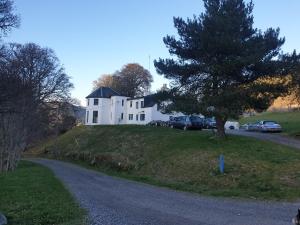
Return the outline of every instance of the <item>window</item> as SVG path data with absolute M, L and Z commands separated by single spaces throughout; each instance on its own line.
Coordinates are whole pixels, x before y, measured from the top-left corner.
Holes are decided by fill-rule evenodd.
M 132 122 L 133 118 L 133 114 L 129 114 L 129 120 L 131 120 Z
M 125 119 L 124 118 L 124 114 L 122 112 L 121 114 L 121 120 Z
M 139 121 L 139 115 L 137 113 L 135 116 L 135 120 L 138 121 Z
M 89 100 L 91 99 L 87 99 L 87 104 L 89 107 Z
M 93 111 L 93 123 L 98 123 L 98 111 Z
M 139 108 L 139 104 L 137 100 L 136 105 L 136 109 L 138 109 Z
M 94 105 L 98 105 L 99 103 L 99 99 L 94 99 Z
M 140 121 L 145 121 L 145 114 L 140 114 Z
M 144 101 L 141 101 L 141 108 L 145 107 L 144 106 Z
M 132 101 L 130 101 L 130 108 L 132 108 Z
M 86 114 L 86 123 L 89 123 L 89 111 L 87 111 Z
M 124 106 L 124 99 L 122 99 L 122 106 Z

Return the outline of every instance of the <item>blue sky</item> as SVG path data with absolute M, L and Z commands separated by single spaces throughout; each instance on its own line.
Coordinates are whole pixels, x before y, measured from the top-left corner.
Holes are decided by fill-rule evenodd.
M 155 91 L 165 83 L 169 83 L 161 76 L 156 74 L 152 61 L 160 57 L 168 57 L 168 53 L 162 41 L 163 36 L 177 33 L 173 26 L 173 16 L 179 16 L 185 18 L 200 14 L 204 10 L 201 0 L 109 0 L 88 0 L 84 1 L 74 0 L 15 0 L 16 10 L 21 17 L 21 27 L 10 34 L 4 41 L 23 43 L 34 42 L 44 47 L 49 47 L 53 49 L 68 73 L 71 77 L 75 87 L 71 95 L 84 102 L 84 97 L 88 95 L 92 88 L 92 81 L 96 79 L 102 74 L 112 73 L 119 69 L 125 64 L 135 62 L 149 69 L 149 54 L 151 57 L 150 70 L 155 79 L 151 89 Z M 282 36 L 286 36 L 286 43 L 282 50 L 290 52 L 295 49 L 300 52 L 300 0 L 254 0 L 255 8 L 254 7 L 255 26 L 263 30 L 269 27 L 280 27 Z

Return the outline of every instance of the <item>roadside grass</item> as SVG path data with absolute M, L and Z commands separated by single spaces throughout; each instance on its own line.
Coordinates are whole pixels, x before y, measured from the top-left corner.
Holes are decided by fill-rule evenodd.
M 53 173 L 48 169 L 42 166 L 26 161 L 21 161 L 16 171 L 5 174 L 0 174 L 0 211 L 4 213 L 8 220 L 9 225 L 58 225 L 80 225 L 85 224 L 85 213 L 74 200 L 70 193 L 65 188 L 59 180 L 55 178 Z
M 300 138 L 300 111 L 297 111 L 293 112 L 266 112 L 259 114 L 256 115 L 256 116 L 241 118 L 240 121 L 241 124 L 249 123 L 261 120 L 274 120 L 281 124 L 283 128 L 283 133 L 288 135 L 291 136 Z
M 200 131 L 183 131 L 160 127 L 155 128 L 142 126 L 98 126 L 92 127 L 82 126 L 73 129 L 65 134 L 34 149 L 35 154 L 51 158 L 70 161 L 96 169 L 114 176 L 119 176 L 139 181 L 207 195 L 257 199 L 280 200 L 297 200 L 300 196 L 300 151 L 287 147 L 246 137 L 230 136 L 223 140 L 217 139 L 210 132 Z M 225 156 L 225 174 L 220 174 L 218 168 L 218 158 L 221 153 Z

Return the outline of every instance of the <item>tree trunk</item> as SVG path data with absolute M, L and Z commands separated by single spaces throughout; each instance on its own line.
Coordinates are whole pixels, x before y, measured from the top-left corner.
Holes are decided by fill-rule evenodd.
M 224 128 L 226 121 L 227 120 L 221 117 L 217 116 L 216 118 L 216 122 L 217 130 L 216 136 L 220 138 L 224 138 L 226 137 L 225 130 L 225 126 Z
M 21 154 L 24 149 L 26 145 L 26 135 L 27 133 L 23 126 L 22 116 L 18 114 L 8 113 L 4 114 L 4 113 L 0 114 L 0 173 L 12 171 L 15 169 L 21 157 Z

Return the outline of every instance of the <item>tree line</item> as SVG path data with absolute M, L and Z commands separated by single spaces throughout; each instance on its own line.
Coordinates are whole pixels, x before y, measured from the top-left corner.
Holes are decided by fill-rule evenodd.
M 73 85 L 70 81 L 70 77 L 66 74 L 64 69 L 59 60 L 52 49 L 40 47 L 39 45 L 32 43 L 25 44 L 5 43 L 1 40 L 0 53 L 0 172 L 10 171 L 15 169 L 23 151 L 33 142 L 56 132 L 63 121 L 72 126 L 72 118 L 66 118 L 58 120 L 58 117 L 67 117 L 64 113 L 60 113 L 65 103 L 70 101 L 70 91 Z M 5 35 L 13 28 L 17 28 L 20 23 L 20 18 L 13 12 L 13 0 L 0 0 L 0 24 L 1 38 Z

